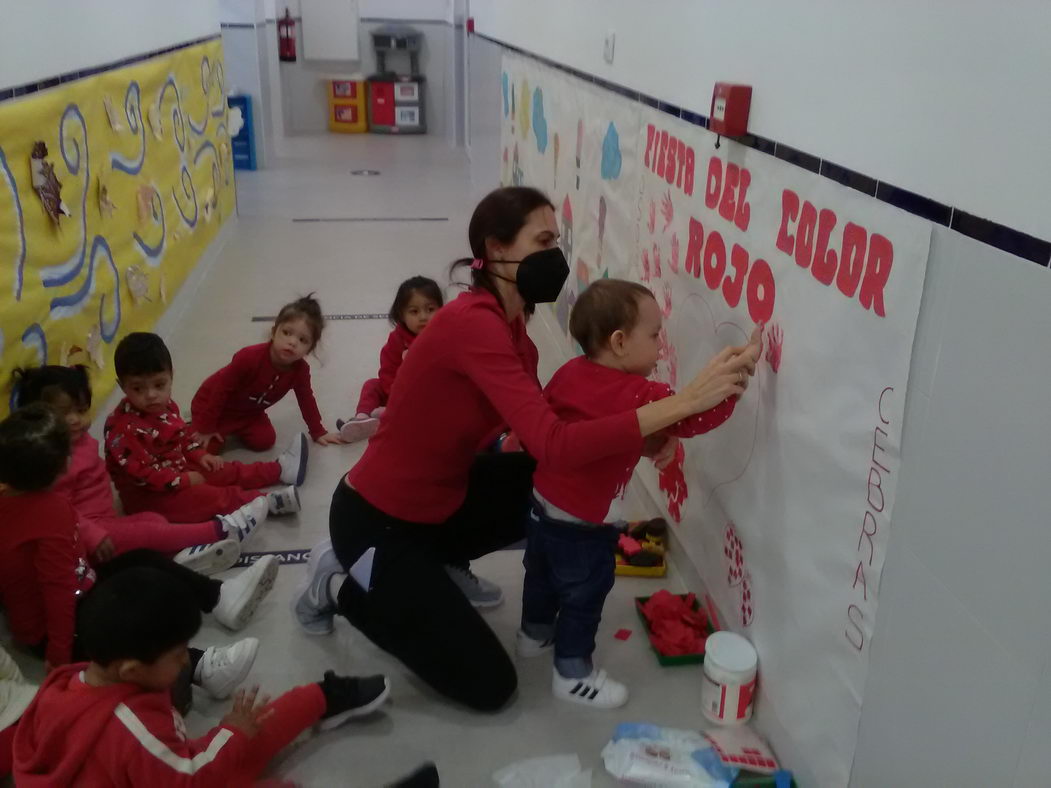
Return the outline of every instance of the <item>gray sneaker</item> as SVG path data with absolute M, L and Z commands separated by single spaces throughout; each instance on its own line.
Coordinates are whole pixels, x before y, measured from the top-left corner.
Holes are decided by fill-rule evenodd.
M 330 579 L 335 575 L 345 572 L 334 551 L 330 540 L 326 540 L 312 547 L 304 579 L 292 599 L 291 607 L 295 618 L 305 633 L 312 635 L 327 635 L 333 632 L 336 607 L 329 590 Z
M 471 571 L 469 563 L 461 565 L 446 565 L 445 569 L 452 580 L 464 594 L 472 605 L 477 608 L 490 608 L 500 605 L 503 601 L 503 594 L 501 589 L 498 585 L 477 576 Z

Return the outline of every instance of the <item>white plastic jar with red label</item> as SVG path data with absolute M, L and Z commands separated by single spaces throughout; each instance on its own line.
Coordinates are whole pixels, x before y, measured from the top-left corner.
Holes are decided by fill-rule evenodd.
M 709 636 L 706 643 L 702 695 L 702 711 L 706 718 L 714 723 L 722 725 L 740 725 L 750 721 L 753 709 L 753 698 L 756 686 L 758 661 L 757 652 L 750 642 L 743 637 L 732 632 L 720 631 Z

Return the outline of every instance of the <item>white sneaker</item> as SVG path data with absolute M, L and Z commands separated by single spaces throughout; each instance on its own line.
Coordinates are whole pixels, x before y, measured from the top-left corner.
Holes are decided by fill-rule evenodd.
M 266 494 L 266 499 L 270 515 L 284 515 L 297 513 L 301 511 L 301 503 L 298 488 L 291 485 L 289 486 Z
M 377 418 L 367 417 L 357 417 L 342 423 L 339 429 L 339 433 L 342 440 L 346 443 L 353 443 L 368 439 L 378 430 L 380 423 Z
M 226 515 L 222 515 L 218 518 L 228 538 L 242 543 L 261 525 L 266 521 L 269 513 L 269 502 L 267 496 L 261 495 L 234 512 Z
M 381 419 L 386 410 L 386 406 L 381 406 L 374 409 L 369 415 L 373 418 L 377 419 Z
M 212 575 L 230 568 L 236 564 L 240 557 L 240 545 L 236 539 L 225 539 L 213 543 L 198 545 L 183 549 L 172 558 L 175 562 L 196 572 L 207 575 Z
M 312 635 L 328 635 L 334 631 L 334 620 L 336 605 L 330 592 L 330 584 L 333 576 L 343 574 L 345 570 L 336 556 L 330 540 L 325 540 L 312 548 L 304 577 L 291 601 L 291 608 L 295 618 L 305 633 Z
M 553 649 L 554 643 L 554 638 L 541 641 L 528 636 L 523 630 L 519 629 L 516 636 L 516 656 L 523 658 L 531 658 L 543 655 L 548 653 Z
M 553 668 L 552 691 L 556 698 L 598 709 L 611 709 L 623 706 L 628 701 L 628 691 L 625 685 L 610 678 L 605 670 L 593 670 L 590 676 L 581 679 L 573 678 L 564 678 Z
M 281 481 L 285 484 L 299 486 L 303 484 L 305 479 L 309 453 L 309 440 L 305 434 L 300 433 L 277 459 L 281 469 Z
M 223 581 L 219 601 L 212 612 L 217 621 L 224 626 L 235 631 L 242 629 L 253 616 L 259 604 L 273 588 L 278 571 L 279 563 L 275 555 L 265 555 L 233 579 Z
M 203 654 L 195 672 L 195 681 L 215 699 L 221 700 L 229 697 L 237 686 L 243 682 L 254 663 L 259 645 L 258 639 L 249 637 L 227 647 L 210 647 Z

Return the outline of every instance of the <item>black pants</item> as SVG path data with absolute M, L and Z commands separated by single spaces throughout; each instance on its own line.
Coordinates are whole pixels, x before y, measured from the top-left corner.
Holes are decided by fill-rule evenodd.
M 333 547 L 343 566 L 349 569 L 368 548 L 375 547 L 371 589 L 367 593 L 351 578 L 344 583 L 337 598 L 340 612 L 376 645 L 394 655 L 439 693 L 479 711 L 495 711 L 506 705 L 518 687 L 513 663 L 497 637 L 448 576 L 443 566 L 475 559 L 520 540 L 523 536 L 536 461 L 524 454 L 480 455 L 473 466 L 466 498 L 461 508 L 443 524 L 412 523 L 386 515 L 341 481 L 333 497 L 329 523 Z

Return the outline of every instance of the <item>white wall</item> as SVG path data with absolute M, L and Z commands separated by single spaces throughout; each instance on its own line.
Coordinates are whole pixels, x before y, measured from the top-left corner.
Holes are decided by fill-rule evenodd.
M 89 2 L 70 2 L 66 0 L 20 0 L 3 3 L 0 21 L 0 89 L 38 81 L 61 74 L 86 69 L 219 33 L 218 6 L 216 0 L 134 0 L 93 0 Z
M 1051 55 L 1051 4 L 1043 0 L 1014 0 L 1008 3 L 963 0 L 953 3 L 916 3 L 905 0 L 859 3 L 819 0 L 803 4 L 764 0 L 738 4 L 708 0 L 531 0 L 527 3 L 502 0 L 470 0 L 477 32 L 706 115 L 715 80 L 753 84 L 750 130 L 879 179 L 1044 238 L 1051 238 L 1051 156 L 1045 134 L 1051 126 Z M 606 32 L 616 32 L 616 58 L 611 67 L 601 59 Z
M 453 12 L 453 0 L 359 0 L 359 11 L 361 18 L 439 21 L 451 21 Z M 268 8 L 272 6 L 279 16 L 283 16 L 286 6 L 294 17 L 300 14 L 300 0 L 263 0 L 268 4 Z M 272 10 L 267 18 L 273 18 Z
M 1051 465 L 1050 366 L 1045 348 L 1051 332 L 1051 271 L 939 227 L 934 227 L 922 305 L 915 341 L 903 435 L 901 476 L 880 595 L 852 780 L 857 788 L 909 785 L 1031 786 L 1051 784 L 1051 588 L 1047 569 L 1051 556 L 1047 487 Z M 473 35 L 469 41 L 470 155 L 473 192 L 477 198 L 500 183 L 500 46 Z M 538 331 L 542 370 L 553 351 Z

